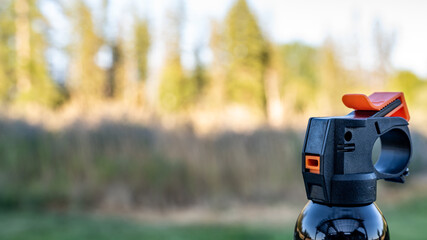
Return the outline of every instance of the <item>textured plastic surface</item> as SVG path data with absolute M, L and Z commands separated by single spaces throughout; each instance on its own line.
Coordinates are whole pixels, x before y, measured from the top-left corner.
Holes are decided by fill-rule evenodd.
M 294 236 L 294 240 L 312 239 L 315 240 L 333 240 L 337 239 L 342 240 L 375 240 L 380 239 L 385 240 L 389 240 L 389 232 L 387 223 L 381 212 L 374 203 L 368 205 L 352 207 L 328 206 L 311 202 L 310 200 L 299 216 L 295 227 Z

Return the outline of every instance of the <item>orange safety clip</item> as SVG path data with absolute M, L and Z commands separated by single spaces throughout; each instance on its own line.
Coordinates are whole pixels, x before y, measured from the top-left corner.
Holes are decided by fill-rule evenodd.
M 405 100 L 403 92 L 375 92 L 368 97 L 363 94 L 347 94 L 342 97 L 342 102 L 348 107 L 357 110 L 379 111 L 392 102 L 398 99 L 401 101 L 401 104 L 395 108 L 385 116 L 387 117 L 401 117 L 409 121 L 410 118 L 407 106 Z
M 306 168 L 308 172 L 313 173 L 320 174 L 320 156 L 310 155 L 306 155 L 305 158 L 305 168 Z

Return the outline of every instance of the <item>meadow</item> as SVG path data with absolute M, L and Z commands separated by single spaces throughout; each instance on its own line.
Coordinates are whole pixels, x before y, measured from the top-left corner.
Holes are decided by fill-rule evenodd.
M 277 201 L 296 197 L 288 193 L 293 189 L 300 189 L 301 180 L 297 169 L 303 134 L 292 130 L 275 130 L 267 128 L 245 133 L 233 132 L 222 132 L 208 136 L 199 136 L 189 125 L 170 130 L 151 124 L 137 124 L 109 121 L 104 121 L 94 125 L 84 122 L 76 122 L 58 130 L 52 130 L 21 120 L 0 120 L 0 176 L 6 180 L 0 182 L 1 191 L 0 204 L 3 208 L 58 209 L 112 208 L 120 210 L 141 207 L 166 208 L 175 206 L 183 207 L 207 201 L 219 205 L 235 200 L 251 202 Z
M 192 221 L 184 223 L 169 221 L 166 217 L 159 221 L 149 221 L 133 217 L 131 213 L 145 208 L 160 213 L 183 208 L 192 208 L 202 205 L 221 211 L 226 211 L 236 205 L 273 206 L 278 203 L 284 203 L 301 210 L 305 195 L 299 169 L 300 150 L 303 138 L 303 131 L 284 129 L 261 128 L 248 132 L 221 131 L 207 136 L 200 135 L 189 125 L 184 125 L 171 130 L 152 123 L 139 124 L 121 121 L 103 120 L 94 125 L 80 120 L 56 130 L 22 120 L 3 118 L 0 122 L 0 172 L 2 193 L 0 197 L 0 239 L 44 239 L 107 239 L 190 239 L 292 239 L 293 221 L 257 222 L 246 221 L 234 222 L 202 222 Z M 422 155 L 426 142 L 423 135 L 413 131 L 414 149 L 411 169 L 413 174 L 405 186 L 380 182 L 379 189 L 380 206 L 388 220 L 393 239 L 419 239 L 427 220 L 427 197 L 418 195 L 426 187 L 417 179 L 422 179 L 426 169 L 426 163 Z M 288 214 L 288 220 L 296 218 L 297 210 Z
M 155 240 L 159 239 L 166 240 L 209 240 L 220 239 L 237 240 L 264 239 L 269 240 L 292 239 L 293 225 L 288 223 L 283 225 L 277 224 L 268 225 L 264 224 L 184 224 L 158 223 L 150 223 L 114 217 L 96 216 L 85 214 L 67 214 L 35 212 L 1 212 L 0 217 L 0 238 L 4 240 L 22 240 L 26 239 L 39 240 L 51 240 L 55 239 L 68 240 L 80 239 L 103 240 L 117 239 L 128 240 L 146 239 Z M 407 201 L 398 205 L 384 207 L 383 212 L 388 221 L 392 239 L 397 240 L 423 240 L 426 233 L 425 226 L 427 222 L 427 201 L 425 197 L 414 200 Z
M 141 124 L 104 120 L 96 124 L 79 121 L 56 130 L 22 120 L 4 119 L 0 120 L 0 176 L 4 180 L 0 182 L 0 207 L 4 209 L 102 209 L 122 211 L 146 207 L 158 209 L 167 209 L 173 207 L 185 207 L 202 204 L 222 207 L 234 202 L 261 204 L 273 204 L 279 202 L 295 202 L 305 197 L 300 170 L 300 153 L 304 136 L 303 131 L 288 129 L 259 128 L 249 132 L 224 131 L 204 136 L 199 134 L 189 125 L 168 129 L 152 123 Z M 414 141 L 411 173 L 416 176 L 425 173 L 427 166 L 423 153 L 427 143 L 423 135 L 413 131 L 412 137 Z

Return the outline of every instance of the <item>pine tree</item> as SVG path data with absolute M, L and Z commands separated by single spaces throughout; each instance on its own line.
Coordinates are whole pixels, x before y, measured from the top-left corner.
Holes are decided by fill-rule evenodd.
M 394 31 L 389 32 L 384 29 L 380 21 L 378 19 L 374 24 L 373 30 L 374 42 L 374 49 L 376 64 L 377 64 L 376 69 L 376 80 L 374 84 L 376 83 L 375 87 L 384 88 L 386 84 L 386 81 L 390 74 L 393 69 L 391 62 L 391 54 L 392 54 L 396 39 L 396 35 Z
M 197 95 L 198 97 L 202 94 L 205 89 L 207 82 L 206 70 L 204 65 L 201 60 L 200 54 L 201 50 L 201 46 L 199 46 L 195 48 L 194 53 L 195 65 L 192 76 L 193 80 L 192 80 L 195 84 Z
M 16 58 L 16 63 L 17 87 L 18 95 L 29 91 L 31 87 L 31 83 L 30 79 L 29 70 L 30 53 L 31 49 L 30 42 L 31 23 L 30 14 L 30 2 L 26 0 L 14 0 L 15 20 L 15 36 Z
M 14 52 L 13 45 L 10 44 L 14 38 L 15 30 L 13 24 L 13 11 L 11 2 L 7 0 L 0 8 L 0 73 L 0 102 L 8 102 L 12 100 L 13 91 L 16 80 L 15 75 L 15 56 Z
M 229 66 L 227 75 L 226 90 L 227 96 L 229 100 L 265 110 L 265 103 L 264 74 L 268 61 L 268 46 L 265 40 L 255 17 L 245 0 L 238 0 L 231 9 L 226 17 L 225 38 L 228 55 L 228 64 Z
M 16 93 L 17 101 L 24 102 L 30 101 L 49 106 L 54 106 L 60 103 L 62 97 L 57 87 L 49 74 L 45 53 L 48 44 L 45 36 L 47 31 L 48 25 L 47 21 L 40 12 L 37 0 L 14 0 L 14 8 L 16 16 L 15 21 L 16 75 Z
M 410 71 L 404 70 L 402 71 L 398 71 L 389 79 L 387 88 L 391 91 L 400 91 L 404 92 L 406 102 L 411 106 L 417 105 L 421 105 L 421 103 L 426 103 L 422 100 L 423 92 L 427 87 L 427 82 L 422 79 L 420 79 L 417 75 Z M 425 99 L 427 97 L 423 97 Z
M 147 98 L 145 92 L 145 87 L 148 76 L 148 56 L 150 48 L 151 43 L 151 39 L 149 25 L 147 19 L 141 19 L 137 16 L 134 16 L 135 22 L 133 28 L 133 43 L 131 48 L 132 54 L 131 54 L 129 63 L 132 65 L 132 73 L 136 74 L 136 80 L 138 81 L 131 83 L 133 84 L 132 89 L 129 93 L 135 101 L 137 105 L 142 105 L 146 103 Z
M 178 9 L 170 14 L 169 18 L 170 24 L 169 29 L 169 35 L 167 38 L 167 52 L 165 64 L 163 68 L 160 87 L 159 90 L 159 97 L 160 105 L 164 111 L 175 112 L 188 108 L 194 101 L 196 94 L 196 85 L 194 81 L 185 74 L 181 61 L 181 34 L 183 23 L 183 6 L 181 2 Z
M 209 67 L 209 79 L 212 79 L 207 84 L 207 94 L 206 98 L 208 102 L 211 107 L 219 108 L 223 106 L 225 102 L 225 82 L 227 65 L 226 52 L 227 54 L 226 47 L 224 36 L 223 26 L 220 22 L 214 21 L 211 24 L 211 34 L 210 39 L 209 46 L 212 52 L 212 61 Z
M 70 49 L 71 60 L 70 75 L 68 83 L 72 97 L 73 96 L 84 101 L 87 100 L 102 99 L 105 95 L 106 87 L 106 77 L 105 72 L 102 68 L 98 66 L 95 60 L 97 55 L 104 44 L 104 40 L 96 33 L 94 21 L 91 11 L 82 0 L 78 0 L 75 4 L 70 12 L 70 18 L 74 20 L 73 24 L 74 28 L 74 37 L 72 45 Z
M 137 63 L 138 79 L 139 82 L 145 82 L 147 78 L 148 74 L 148 55 L 151 43 L 151 38 L 150 34 L 147 20 L 141 20 L 137 18 L 134 28 L 134 34 L 135 54 L 135 58 Z
M 286 44 L 279 47 L 278 54 L 280 59 L 281 69 L 280 69 L 282 81 L 280 83 L 281 94 L 286 100 L 286 104 L 293 109 L 290 109 L 297 112 L 304 112 L 310 105 L 314 103 L 315 97 L 309 98 L 305 96 L 315 96 L 319 83 L 319 76 L 317 67 L 319 63 L 319 50 L 301 43 L 295 42 L 297 43 Z
M 108 97 L 118 99 L 123 97 L 124 90 L 126 83 L 126 74 L 125 61 L 124 57 L 125 53 L 123 40 L 119 36 L 115 43 L 111 44 L 112 56 L 112 64 L 109 70 L 108 74 L 107 93 Z
M 318 73 L 319 71 L 319 82 L 318 91 L 321 99 L 317 102 L 322 103 L 321 109 L 322 108 L 326 114 L 336 114 L 338 109 L 345 109 L 344 105 L 339 103 L 340 97 L 346 93 L 350 85 L 349 80 L 347 73 L 341 63 L 342 62 L 339 56 L 335 45 L 332 41 L 328 39 L 320 49 L 319 56 Z

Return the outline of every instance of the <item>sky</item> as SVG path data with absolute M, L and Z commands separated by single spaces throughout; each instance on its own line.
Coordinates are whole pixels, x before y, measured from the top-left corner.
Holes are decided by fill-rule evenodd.
M 345 64 L 352 66 L 359 64 L 366 69 L 375 67 L 375 53 L 373 31 L 375 22 L 379 22 L 384 32 L 395 35 L 395 43 L 391 60 L 393 67 L 410 70 L 423 77 L 427 77 L 427 1 L 415 0 L 396 0 L 392 1 L 378 0 L 321 0 L 247 0 L 258 19 L 261 27 L 267 37 L 274 42 L 280 44 L 298 41 L 315 46 L 320 46 L 327 39 L 332 39 L 340 49 Z M 196 46 L 202 45 L 202 60 L 207 63 L 211 60 L 211 54 L 208 47 L 210 31 L 210 25 L 212 20 L 222 21 L 235 0 L 217 0 L 213 1 L 193 0 L 181 0 L 185 5 L 185 22 L 183 34 L 182 52 L 183 64 L 190 69 L 194 65 L 193 51 Z M 110 0 L 112 4 L 109 12 L 111 23 L 123 21 L 127 27 L 131 25 L 131 17 L 134 12 L 144 18 L 148 18 L 153 36 L 153 43 L 149 58 L 150 68 L 154 72 L 161 67 L 165 53 L 165 47 L 164 36 L 167 29 L 165 18 L 167 11 L 174 8 L 179 0 Z M 53 23 L 56 41 L 60 45 L 65 45 L 71 33 L 65 21 L 61 20 L 54 5 L 47 1 L 42 10 Z M 58 50 L 52 49 L 49 56 L 59 72 L 66 69 L 67 57 Z M 88 0 L 89 5 L 99 14 L 101 0 Z M 108 54 L 100 53 L 100 64 L 108 65 Z M 103 29 L 113 35 L 118 33 L 117 26 L 110 24 L 108 29 Z

